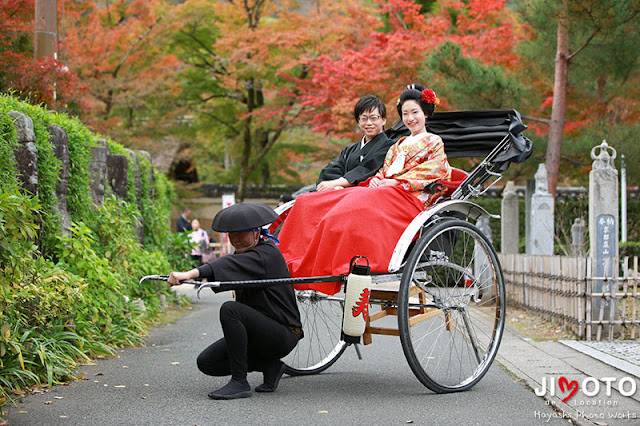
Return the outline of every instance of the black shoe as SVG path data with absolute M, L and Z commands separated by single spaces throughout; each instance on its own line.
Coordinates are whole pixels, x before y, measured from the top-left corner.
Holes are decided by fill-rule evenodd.
M 279 382 L 281 378 L 284 373 L 285 368 L 285 364 L 280 360 L 274 367 L 275 368 L 263 372 L 264 378 L 264 383 L 256 387 L 255 390 L 257 392 L 273 392 L 277 389 Z
M 219 389 L 208 394 L 209 398 L 217 400 L 227 400 L 234 399 L 251 397 L 252 395 L 251 388 L 246 379 L 240 380 L 232 378 L 227 385 Z

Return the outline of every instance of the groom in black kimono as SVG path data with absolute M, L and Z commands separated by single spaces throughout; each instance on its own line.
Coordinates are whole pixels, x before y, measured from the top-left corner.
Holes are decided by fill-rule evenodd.
M 317 191 L 330 190 L 355 186 L 373 176 L 382 166 L 388 149 L 394 142 L 388 138 L 383 131 L 386 120 L 386 107 L 376 96 L 366 95 L 358 101 L 354 109 L 354 117 L 364 135 L 360 141 L 348 146 L 321 171 L 316 186 Z

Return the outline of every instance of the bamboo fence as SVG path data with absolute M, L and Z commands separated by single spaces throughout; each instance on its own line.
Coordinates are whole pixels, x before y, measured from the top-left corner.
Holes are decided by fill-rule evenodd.
M 507 301 L 509 305 L 526 309 L 555 322 L 570 330 L 581 339 L 592 340 L 638 338 L 640 326 L 640 294 L 637 289 L 640 278 L 638 258 L 625 258 L 618 274 L 618 268 L 613 268 L 613 277 L 595 276 L 595 269 L 590 258 L 555 256 L 542 256 L 518 254 L 500 254 L 506 289 Z

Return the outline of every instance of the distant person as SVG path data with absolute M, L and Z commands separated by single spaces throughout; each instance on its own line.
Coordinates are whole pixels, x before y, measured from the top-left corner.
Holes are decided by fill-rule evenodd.
M 292 201 L 294 198 L 292 195 L 288 194 L 282 194 L 279 198 L 278 202 L 278 206 L 280 206 L 287 203 L 288 202 Z
M 177 221 L 177 225 L 176 232 L 181 233 L 187 231 L 192 231 L 192 226 L 188 218 L 189 214 L 190 216 L 191 210 L 187 207 L 185 207 Z
M 192 260 L 196 261 L 197 265 L 199 266 L 203 264 L 203 256 L 207 251 L 209 247 L 209 242 L 210 242 L 208 233 L 200 227 L 200 223 L 198 219 L 193 219 L 191 225 L 193 230 L 189 234 L 191 242 L 195 245 L 191 253 Z
M 355 186 L 376 174 L 383 164 L 388 149 L 393 145 L 393 141 L 389 139 L 383 131 L 387 115 L 386 107 L 376 96 L 366 95 L 357 102 L 354 109 L 354 118 L 363 134 L 362 140 L 348 146 L 340 152 L 338 156 L 329 163 L 320 173 L 316 186 L 316 191 L 322 191 L 345 188 Z

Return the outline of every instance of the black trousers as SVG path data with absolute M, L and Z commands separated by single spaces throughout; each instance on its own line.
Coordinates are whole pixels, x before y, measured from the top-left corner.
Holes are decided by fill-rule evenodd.
M 206 348 L 197 358 L 197 365 L 200 371 L 210 376 L 223 376 L 230 375 L 235 379 L 246 379 L 248 371 L 264 371 L 272 368 L 298 344 L 298 338 L 287 326 L 283 325 L 250 307 L 241 303 L 233 301 L 227 301 L 220 308 L 220 321 L 222 326 L 224 337 Z

